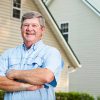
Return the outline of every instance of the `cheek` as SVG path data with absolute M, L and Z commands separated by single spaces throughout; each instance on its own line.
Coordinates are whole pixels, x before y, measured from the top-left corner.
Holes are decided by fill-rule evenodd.
M 42 33 L 40 33 L 36 36 L 40 38 L 43 36 Z
M 24 29 L 22 26 L 21 31 L 21 32 L 25 32 L 26 30 L 25 26 Z

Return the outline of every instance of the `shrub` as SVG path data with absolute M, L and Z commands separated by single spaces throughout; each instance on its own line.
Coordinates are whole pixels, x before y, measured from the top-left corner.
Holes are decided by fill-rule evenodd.
M 99 97 L 98 95 L 97 100 L 100 100 L 100 96 Z
M 89 93 L 85 93 L 73 92 L 57 92 L 56 95 L 56 100 L 94 100 L 94 97 L 88 94 Z
M 0 100 L 3 100 L 4 98 L 4 91 L 0 90 Z

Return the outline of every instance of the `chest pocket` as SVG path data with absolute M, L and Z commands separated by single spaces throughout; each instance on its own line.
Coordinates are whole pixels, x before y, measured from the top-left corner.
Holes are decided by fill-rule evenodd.
M 9 69 L 11 69 L 9 68 L 19 69 L 20 65 L 20 62 L 19 58 L 10 58 L 9 61 L 9 67 L 8 65 Z
M 42 67 L 43 61 L 40 57 L 36 57 L 35 59 L 30 58 L 32 59 L 28 59 L 27 64 L 27 66 L 31 66 L 33 68 L 37 68 Z

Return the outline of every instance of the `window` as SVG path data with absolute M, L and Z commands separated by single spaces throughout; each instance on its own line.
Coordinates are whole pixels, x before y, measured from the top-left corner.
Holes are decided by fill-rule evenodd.
M 65 23 L 61 24 L 61 32 L 64 33 L 68 32 L 68 23 Z
M 21 1 L 19 0 L 13 0 L 13 6 L 16 7 L 21 8 Z
M 21 0 L 13 0 L 13 16 L 12 14 L 13 18 L 15 18 L 20 19 L 21 13 Z
M 62 23 L 61 26 L 61 32 L 66 41 L 68 41 L 68 23 Z

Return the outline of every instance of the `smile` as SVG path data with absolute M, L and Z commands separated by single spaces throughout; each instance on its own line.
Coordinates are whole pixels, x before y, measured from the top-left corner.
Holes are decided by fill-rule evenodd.
M 28 35 L 35 35 L 35 33 L 25 33 Z

